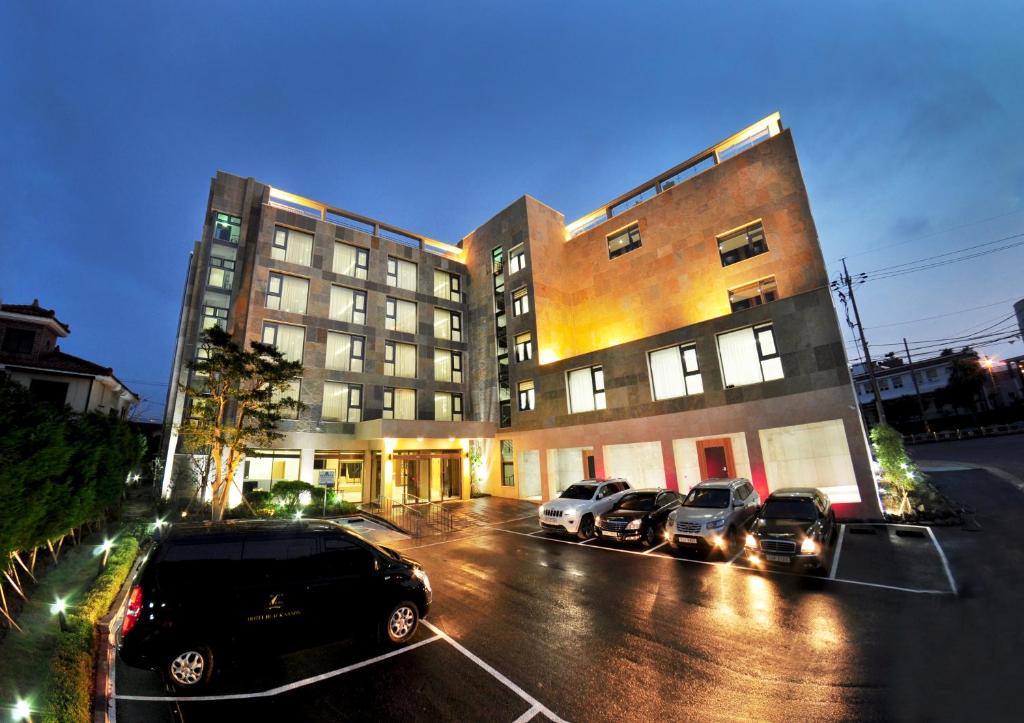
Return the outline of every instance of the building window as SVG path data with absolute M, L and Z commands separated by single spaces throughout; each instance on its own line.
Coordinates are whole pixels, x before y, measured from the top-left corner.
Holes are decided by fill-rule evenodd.
M 702 393 L 703 386 L 698 364 L 695 344 L 685 344 L 648 352 L 651 377 L 652 399 L 659 400 Z
M 51 404 L 61 407 L 65 405 L 69 388 L 69 383 L 40 379 L 31 379 L 29 383 L 29 393 L 37 400 L 44 403 Z
M 31 354 L 33 350 L 36 335 L 35 331 L 25 329 L 7 328 L 4 333 L 2 348 L 3 352 L 15 354 Z
M 416 419 L 416 392 L 412 389 L 385 387 L 383 398 L 383 419 L 412 420 Z
M 518 272 L 526 268 L 526 260 L 524 244 L 520 244 L 509 250 L 509 273 L 510 275 Z
M 334 242 L 334 255 L 332 263 L 332 269 L 333 273 L 349 276 L 359 279 L 367 280 L 368 268 L 368 250 L 340 242 Z
M 612 259 L 629 252 L 641 246 L 641 239 L 638 224 L 635 223 L 627 227 L 608 236 L 607 239 L 609 258 Z
M 302 314 L 306 314 L 309 282 L 305 279 L 271 272 L 269 276 L 266 303 L 267 308 L 282 311 Z
M 300 397 L 301 379 L 296 379 L 291 381 L 285 389 L 274 391 L 272 395 L 272 401 L 276 403 L 288 399 L 299 401 Z M 298 409 L 295 407 L 289 407 L 280 409 L 281 418 L 286 419 L 298 419 Z
M 388 376 L 395 376 L 407 378 L 416 378 L 416 362 L 417 354 L 415 345 L 390 341 L 385 341 L 385 356 L 384 373 Z
M 569 413 L 578 413 L 606 409 L 605 389 L 603 367 L 599 365 L 570 371 L 567 375 L 567 381 L 569 409 Z
M 763 229 L 761 222 L 756 222 L 736 231 L 729 233 L 718 238 L 718 246 L 723 267 L 763 253 L 768 250 L 765 241 Z
M 515 357 L 517 362 L 521 362 L 532 359 L 532 335 L 529 331 L 515 336 Z
M 719 355 L 721 360 L 724 386 L 728 388 L 763 382 L 783 378 L 783 371 L 778 351 L 775 344 L 774 333 L 772 324 L 764 324 L 721 334 L 717 338 Z
M 502 486 L 515 486 L 514 473 L 514 453 L 512 440 L 501 440 L 501 451 L 502 473 L 501 482 Z
M 889 379 L 878 379 L 878 386 L 880 390 L 885 390 L 885 391 L 889 390 Z
M 332 286 L 329 310 L 329 318 L 333 320 L 347 322 L 361 325 L 366 323 L 366 292 L 341 286 Z
M 325 368 L 333 370 L 355 372 L 364 372 L 365 337 L 336 332 L 328 331 L 327 335 Z
M 535 409 L 535 386 L 533 380 L 527 380 L 518 383 L 518 407 L 520 411 L 530 411 Z
M 216 240 L 238 245 L 240 234 L 240 227 L 241 221 L 239 217 L 233 216 L 223 213 L 216 213 L 214 223 L 214 230 L 213 237 Z
M 897 375 L 892 378 L 892 385 L 893 389 L 898 389 L 903 388 L 904 384 L 902 375 Z
M 237 248 L 226 246 L 219 244 L 214 244 L 211 249 L 210 256 L 210 267 L 208 277 L 208 286 L 224 289 L 231 289 L 233 282 L 233 277 Z
M 731 309 L 734 312 L 760 305 L 776 300 L 777 296 L 777 285 L 774 277 L 770 277 L 729 291 L 729 298 Z
M 461 286 L 460 277 L 458 274 L 439 269 L 434 269 L 434 293 L 435 297 L 455 302 L 461 302 Z
M 417 291 L 417 267 L 415 263 L 389 256 L 387 260 L 387 283 L 391 286 L 406 290 L 413 291 Z
M 386 301 L 386 311 L 385 329 L 413 334 L 416 332 L 417 312 L 415 303 L 388 297 Z
M 507 321 L 505 310 L 505 289 L 504 256 L 503 248 L 499 246 L 492 249 L 493 300 L 494 300 L 497 377 L 499 412 L 499 427 L 505 428 L 511 426 L 512 408 L 509 368 Z
M 462 383 L 462 356 L 461 352 L 441 349 L 435 349 L 434 354 L 434 361 L 435 381 Z
M 526 287 L 523 287 L 513 292 L 512 296 L 513 306 L 513 316 L 519 316 L 528 312 L 529 312 L 529 304 L 528 291 Z
M 362 385 L 333 382 L 324 382 L 323 402 L 321 415 L 323 420 L 348 422 L 353 423 L 361 421 L 361 407 Z
M 461 314 L 457 312 L 435 307 L 434 312 L 434 336 L 441 339 L 447 339 L 453 341 L 461 341 Z
M 227 324 L 228 312 L 230 304 L 230 295 L 218 293 L 208 291 L 204 294 L 203 305 L 203 328 L 204 330 L 218 325 L 222 329 L 226 329 Z
M 434 393 L 435 420 L 443 421 L 462 421 L 463 417 L 462 406 L 462 395 L 457 393 L 439 392 Z
M 926 376 L 929 381 L 938 381 L 938 369 L 934 368 L 928 368 L 926 371 Z
M 264 322 L 262 337 L 262 342 L 274 347 L 289 361 L 302 362 L 305 331 L 304 327 L 284 324 Z
M 292 229 L 278 226 L 275 230 L 275 235 L 272 246 L 271 256 L 275 260 L 306 266 L 310 266 L 311 262 L 313 242 L 313 235 Z

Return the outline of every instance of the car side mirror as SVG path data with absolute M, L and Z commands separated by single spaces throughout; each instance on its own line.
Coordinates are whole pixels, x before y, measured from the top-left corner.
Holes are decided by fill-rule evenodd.
M 744 503 L 741 501 L 736 501 L 733 503 L 733 507 L 736 508 L 743 507 Z

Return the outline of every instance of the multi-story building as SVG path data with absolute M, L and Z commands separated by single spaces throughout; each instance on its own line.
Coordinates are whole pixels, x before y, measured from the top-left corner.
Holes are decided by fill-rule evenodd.
M 213 180 L 203 239 L 196 244 L 190 263 L 172 380 L 183 383 L 202 327 L 220 323 L 240 340 L 264 339 L 305 364 L 295 390 L 308 408 L 283 424 L 280 444 L 249 459 L 242 476 L 251 484 L 296 477 L 313 482 L 332 470 L 350 499 L 440 499 L 468 496 L 469 449 L 480 449 L 479 486 L 498 496 L 546 499 L 583 477 L 622 475 L 635 485 L 686 489 L 703 478 L 749 476 L 762 493 L 788 486 L 820 486 L 851 516 L 877 516 L 877 494 L 824 265 L 791 135 L 775 114 L 668 170 L 575 222 L 529 196 L 522 197 L 453 246 L 255 182 L 219 172 Z M 167 422 L 172 426 L 182 418 L 184 399 L 171 387 Z

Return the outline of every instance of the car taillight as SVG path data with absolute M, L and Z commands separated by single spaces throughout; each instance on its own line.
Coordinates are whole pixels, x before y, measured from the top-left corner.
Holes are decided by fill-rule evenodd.
M 135 625 L 141 612 L 143 604 L 142 588 L 137 585 L 132 588 L 128 601 L 125 615 L 122 627 L 122 635 L 126 635 Z

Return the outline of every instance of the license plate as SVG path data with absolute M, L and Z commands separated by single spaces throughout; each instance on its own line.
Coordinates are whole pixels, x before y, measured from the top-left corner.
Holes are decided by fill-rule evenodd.
M 681 543 L 690 544 L 697 544 L 698 541 L 695 537 L 677 536 L 677 542 Z
M 790 557 L 783 555 L 765 554 L 765 559 L 771 562 L 788 563 L 790 562 Z

